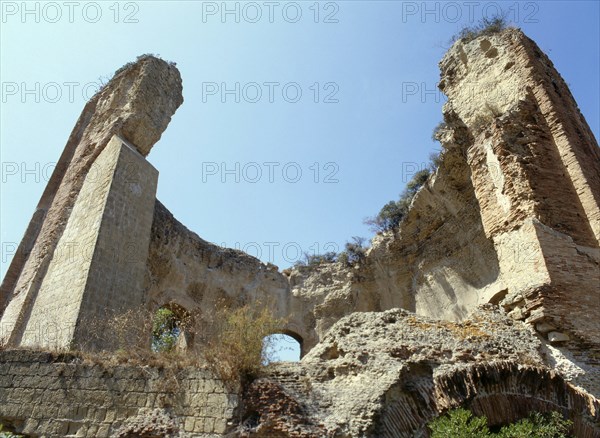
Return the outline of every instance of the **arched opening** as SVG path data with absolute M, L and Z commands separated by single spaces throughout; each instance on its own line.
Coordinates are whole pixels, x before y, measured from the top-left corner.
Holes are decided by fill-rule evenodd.
M 183 308 L 174 303 L 170 303 L 159 308 L 153 315 L 151 348 L 153 352 L 164 353 L 174 351 L 186 351 L 191 345 L 192 338 L 190 330 L 191 326 L 191 318 L 188 312 Z
M 302 349 L 302 338 L 297 334 L 289 332 L 282 333 L 277 333 L 266 336 L 263 340 L 263 346 L 265 353 L 266 363 L 283 362 L 295 362 L 300 361 Z

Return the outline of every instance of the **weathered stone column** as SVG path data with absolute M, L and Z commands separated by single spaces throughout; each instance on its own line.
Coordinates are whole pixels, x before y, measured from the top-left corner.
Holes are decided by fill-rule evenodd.
M 121 312 L 141 305 L 146 261 L 148 252 L 158 176 L 158 172 L 131 146 L 115 135 L 96 160 L 85 180 L 55 251 L 31 311 L 20 345 L 56 349 L 86 346 L 85 331 L 86 317 L 95 316 L 99 322 L 106 317 L 105 312 L 109 310 Z
M 153 146 L 160 138 L 175 111 L 183 101 L 180 73 L 173 65 L 151 56 L 144 56 L 116 72 L 113 79 L 87 103 L 71 135 L 38 205 L 20 248 L 21 252 L 13 260 L 0 289 L 0 302 L 2 313 L 0 325 L 0 346 L 19 346 L 25 338 L 27 345 L 35 344 L 30 318 L 40 321 L 46 305 L 35 305 L 42 285 L 46 284 L 42 300 L 50 299 L 49 291 L 59 280 L 61 276 L 75 282 L 74 273 L 77 269 L 65 266 L 65 250 L 68 258 L 69 250 L 83 250 L 75 247 L 69 249 L 69 239 L 73 240 L 76 226 L 91 239 L 95 232 L 100 240 L 88 253 L 94 262 L 86 268 L 85 261 L 79 270 L 79 276 L 104 257 L 103 252 L 107 250 L 102 238 L 116 238 L 101 227 L 109 223 L 104 215 L 97 211 L 95 217 L 99 223 L 86 221 L 80 212 L 87 202 L 95 208 L 109 207 L 105 214 L 114 214 L 109 203 L 103 206 L 99 199 L 104 196 L 107 202 L 119 192 L 124 193 L 125 187 L 112 189 L 105 187 L 97 193 L 87 193 L 87 201 L 81 192 L 84 184 L 90 185 L 94 169 L 113 163 L 115 172 L 115 183 L 119 184 L 120 173 L 127 162 L 141 164 Z M 91 284 L 98 280 L 78 278 L 73 290 L 66 283 L 52 293 L 55 303 L 70 304 L 62 310 L 67 313 L 81 305 L 88 306 L 81 296 L 83 284 Z M 130 153 L 117 151 L 117 140 L 104 156 L 103 152 L 115 134 L 130 144 L 129 148 L 137 149 L 137 158 L 127 158 Z M 144 197 L 153 190 L 152 184 L 144 187 L 141 193 Z M 110 274 L 106 266 L 102 272 L 93 273 L 97 278 Z M 57 342 L 62 346 L 72 334 Z M 81 236 L 80 245 L 91 243 Z M 79 217 L 71 217 L 73 211 L 79 211 Z M 65 321 L 73 321 L 73 316 L 65 316 Z M 96 298 L 88 303 L 101 303 Z M 134 295 L 140 291 L 129 290 Z M 108 185 L 111 178 L 103 182 Z M 25 336 L 26 327 L 29 334 Z
M 551 341 L 566 341 L 574 338 L 600 347 L 600 337 L 590 316 L 600 313 L 600 297 L 598 291 L 600 251 L 598 246 L 600 209 L 600 150 L 596 141 L 562 78 L 539 48 L 519 30 L 509 29 L 502 32 L 457 42 L 440 63 L 442 74 L 440 88 L 450 97 L 444 112 L 457 118 L 467 127 L 472 138 L 465 150 L 486 236 L 493 240 L 508 296 L 503 302 L 518 319 L 526 319 Z

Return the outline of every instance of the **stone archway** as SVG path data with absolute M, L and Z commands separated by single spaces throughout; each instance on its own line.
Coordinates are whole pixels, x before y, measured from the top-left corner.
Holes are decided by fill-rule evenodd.
M 276 362 L 284 361 L 285 362 L 297 362 L 303 357 L 303 341 L 302 337 L 295 332 L 288 330 L 281 330 L 281 331 L 268 335 L 264 340 L 268 340 L 266 348 L 270 349 L 270 355 L 273 356 L 269 361 Z
M 153 351 L 167 351 L 174 349 L 181 351 L 188 351 L 193 348 L 194 336 L 194 322 L 191 313 L 182 306 L 173 302 L 169 302 L 159 307 L 152 313 L 153 317 L 152 328 L 152 347 Z
M 468 408 L 477 416 L 485 416 L 490 426 L 511 423 L 527 416 L 532 412 L 559 411 L 573 422 L 575 437 L 595 438 L 600 436 L 600 402 L 589 395 L 576 389 L 555 372 L 541 367 L 524 366 L 511 362 L 497 362 L 470 366 L 454 372 L 434 377 L 432 368 L 422 364 L 415 364 L 407 369 L 386 393 L 384 406 L 375 425 L 375 436 L 384 438 L 421 437 L 428 436 L 427 424 L 446 410 L 462 406 Z

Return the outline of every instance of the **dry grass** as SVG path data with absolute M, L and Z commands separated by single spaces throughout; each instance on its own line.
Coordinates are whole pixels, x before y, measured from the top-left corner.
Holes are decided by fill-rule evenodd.
M 254 305 L 247 305 L 237 308 L 224 308 L 217 313 L 213 330 L 209 338 L 204 341 L 206 348 L 204 356 L 211 368 L 226 382 L 251 381 L 259 375 L 265 365 L 271 358 L 272 349 L 270 345 L 265 345 L 265 337 L 281 330 L 284 324 L 284 320 L 275 318 L 267 306 L 256 304 Z
M 145 308 L 140 307 L 118 314 L 89 318 L 84 321 L 85 342 L 72 348 L 85 362 L 110 366 L 125 364 L 143 366 L 147 365 L 158 368 L 196 366 L 200 363 L 198 356 L 186 351 L 177 348 L 167 351 L 152 351 L 152 341 L 153 325 L 156 314 Z M 182 324 L 182 329 L 189 322 L 186 318 Z
M 251 381 L 259 375 L 273 354 L 272 340 L 265 338 L 282 330 L 285 320 L 275 318 L 267 305 L 258 303 L 239 307 L 229 307 L 223 304 L 209 322 L 200 328 L 193 323 L 197 315 L 186 313 L 179 318 L 180 335 L 193 340 L 195 345 L 190 350 L 180 346 L 179 341 L 172 349 L 152 351 L 152 332 L 156 327 L 156 314 L 142 308 L 127 311 L 122 314 L 92 319 L 86 322 L 87 342 L 77 348 L 77 355 L 88 363 L 102 364 L 109 367 L 121 364 L 148 366 L 159 368 L 208 367 L 225 382 L 232 383 Z
M 456 337 L 460 339 L 466 339 L 470 337 L 481 338 L 489 338 L 491 335 L 484 331 L 478 326 L 476 322 L 470 321 L 466 321 L 462 323 L 456 323 L 448 321 L 441 321 L 427 322 L 420 320 L 413 316 L 407 318 L 407 323 L 413 327 L 424 330 L 437 330 L 444 329 L 449 331 Z

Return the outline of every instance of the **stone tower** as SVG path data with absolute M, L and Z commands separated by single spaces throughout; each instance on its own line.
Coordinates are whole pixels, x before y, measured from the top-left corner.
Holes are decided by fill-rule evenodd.
M 513 29 L 467 42 L 457 42 L 440 63 L 442 79 L 440 87 L 450 98 L 443 111 L 450 124 L 465 125 L 468 134 L 464 148 L 486 236 L 492 240 L 498 257 L 501 278 L 507 294 L 502 304 L 525 318 L 552 341 L 576 340 L 581 345 L 592 344 L 600 348 L 600 334 L 593 314 L 600 315 L 600 251 L 600 148 L 567 86 L 546 55 L 520 31 Z
M 62 349 L 80 345 L 85 337 L 84 316 L 95 315 L 101 317 L 105 312 L 120 311 L 140 305 L 154 209 L 158 172 L 144 158 L 159 139 L 177 108 L 183 103 L 181 79 L 178 70 L 164 61 L 147 55 L 119 70 L 109 84 L 88 102 L 73 131 L 39 203 L 0 289 L 2 310 L 0 345 Z

